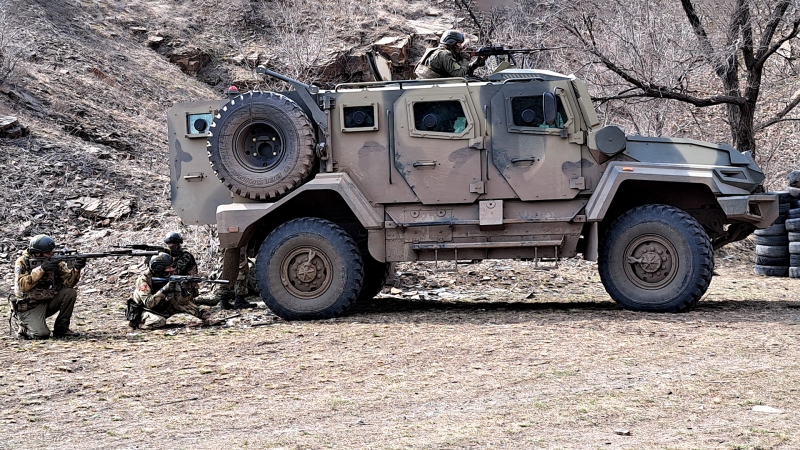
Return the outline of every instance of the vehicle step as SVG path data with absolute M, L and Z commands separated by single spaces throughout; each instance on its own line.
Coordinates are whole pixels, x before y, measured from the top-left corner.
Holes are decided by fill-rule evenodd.
M 412 244 L 411 247 L 414 250 L 430 250 L 453 249 L 479 249 L 502 248 L 531 247 L 555 247 L 563 245 L 563 238 L 559 240 L 533 241 L 508 241 L 488 242 L 466 243 L 422 243 Z

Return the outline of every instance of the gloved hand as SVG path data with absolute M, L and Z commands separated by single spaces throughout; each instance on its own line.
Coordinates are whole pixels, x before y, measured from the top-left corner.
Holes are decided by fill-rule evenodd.
M 177 282 L 174 281 L 170 281 L 159 290 L 159 293 L 166 294 L 172 293 L 177 291 L 178 290 L 178 286 Z
M 482 67 L 486 65 L 486 58 L 482 56 L 481 56 L 471 63 L 470 62 L 470 67 L 474 69 L 475 68 Z
M 45 271 L 54 271 L 58 270 L 60 266 L 60 262 L 52 259 L 53 258 L 48 258 L 41 263 L 41 268 Z
M 83 269 L 86 265 L 88 261 L 84 258 L 78 258 L 73 261 L 73 268 L 79 270 Z

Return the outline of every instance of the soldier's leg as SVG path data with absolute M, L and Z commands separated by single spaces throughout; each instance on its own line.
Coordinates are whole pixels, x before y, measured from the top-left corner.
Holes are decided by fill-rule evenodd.
M 47 313 L 47 317 L 53 316 L 51 315 L 58 313 L 57 317 L 54 324 L 53 335 L 63 335 L 69 332 L 69 327 L 77 296 L 77 291 L 72 288 L 63 288 L 57 292 L 53 300 L 48 303 Z
M 143 329 L 153 329 L 162 328 L 166 325 L 167 317 L 162 316 L 148 311 L 144 311 L 142 315 L 141 321 L 139 327 Z
M 209 310 L 201 308 L 193 302 L 193 296 L 182 297 L 178 295 L 171 297 L 168 311 L 172 314 L 183 313 L 188 314 L 203 320 L 207 319 Z
M 254 308 L 257 306 L 246 301 L 245 297 L 248 293 L 248 287 L 249 269 L 246 258 L 245 260 L 244 266 L 240 266 L 239 272 L 234 286 L 235 300 L 233 307 L 236 309 L 243 309 Z
M 50 336 L 50 331 L 45 322 L 49 302 L 43 302 L 28 311 L 21 311 L 17 313 L 18 321 L 18 333 L 20 337 L 31 339 L 48 339 Z

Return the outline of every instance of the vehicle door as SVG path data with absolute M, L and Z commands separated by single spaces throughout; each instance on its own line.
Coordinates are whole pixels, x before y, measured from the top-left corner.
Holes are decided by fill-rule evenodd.
M 395 118 L 395 138 L 394 165 L 423 204 L 473 203 L 483 191 L 480 152 L 482 147 L 481 124 L 466 85 L 452 86 L 446 85 L 407 90 L 394 104 Z
M 540 200 L 569 199 L 575 197 L 582 187 L 580 146 L 583 142 L 583 134 L 579 127 L 577 110 L 569 103 L 566 89 L 572 89 L 568 82 L 537 82 L 533 83 L 505 83 L 491 101 L 491 158 L 493 163 L 521 200 Z M 545 101 L 556 102 L 556 112 L 554 120 L 549 124 L 545 119 Z

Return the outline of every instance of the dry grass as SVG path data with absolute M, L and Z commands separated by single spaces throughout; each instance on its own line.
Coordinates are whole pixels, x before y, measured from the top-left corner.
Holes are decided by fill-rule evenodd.
M 723 262 L 707 296 L 692 313 L 672 315 L 634 313 L 618 309 L 601 291 L 593 265 L 567 262 L 557 270 L 534 271 L 524 263 L 500 261 L 462 270 L 458 277 L 432 278 L 421 265 L 404 267 L 404 295 L 386 295 L 345 317 L 329 321 L 287 322 L 269 318 L 262 309 L 232 320 L 228 327 L 204 329 L 177 327 L 165 331 L 128 334 L 122 322 L 118 303 L 91 293 L 80 298 L 75 327 L 88 335 L 72 341 L 22 342 L 7 339 L 0 349 L 0 420 L 7 431 L 4 446 L 108 448 L 137 447 L 246 448 L 744 448 L 797 448 L 798 337 L 799 303 L 789 295 L 797 280 L 754 277 L 747 265 Z M 411 300 L 407 294 L 449 279 L 451 287 L 440 288 L 438 300 Z M 752 411 L 754 405 L 767 405 L 784 411 L 772 414 Z M 526 282 L 528 286 L 511 289 L 505 282 Z

